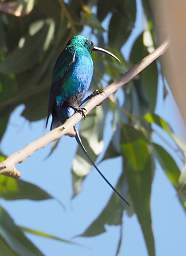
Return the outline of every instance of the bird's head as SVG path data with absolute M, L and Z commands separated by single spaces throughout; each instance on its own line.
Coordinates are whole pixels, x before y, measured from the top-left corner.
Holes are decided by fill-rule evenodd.
M 97 51 L 102 52 L 111 56 L 116 59 L 116 60 L 120 62 L 119 58 L 115 55 L 109 51 L 100 47 L 95 46 L 93 42 L 89 40 L 84 36 L 80 35 L 76 35 L 72 37 L 69 41 L 67 45 L 69 45 L 77 47 L 85 47 L 91 54 L 93 50 L 94 51 Z

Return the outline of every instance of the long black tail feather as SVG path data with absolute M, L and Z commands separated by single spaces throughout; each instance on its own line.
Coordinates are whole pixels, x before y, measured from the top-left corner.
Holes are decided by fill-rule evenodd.
M 122 196 L 120 192 L 118 192 L 106 178 L 98 168 L 94 162 L 90 157 L 81 140 L 79 133 L 75 127 L 74 127 L 76 134 L 75 138 L 78 144 L 79 144 L 83 151 L 86 156 L 90 162 L 95 168 L 97 171 L 105 181 L 117 195 L 121 200 L 129 206 L 130 205 L 128 201 Z

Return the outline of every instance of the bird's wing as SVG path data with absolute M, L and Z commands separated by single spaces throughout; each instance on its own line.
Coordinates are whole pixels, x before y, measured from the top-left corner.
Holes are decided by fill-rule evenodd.
M 48 123 L 49 116 L 53 113 L 55 105 L 55 101 L 56 97 L 61 90 L 62 86 L 63 87 L 65 79 L 71 68 L 73 63 L 75 62 L 75 51 L 70 51 L 65 48 L 62 53 L 61 53 L 57 59 L 56 63 L 54 67 L 52 78 L 52 83 L 49 95 L 48 108 L 48 114 L 46 122 L 46 127 Z

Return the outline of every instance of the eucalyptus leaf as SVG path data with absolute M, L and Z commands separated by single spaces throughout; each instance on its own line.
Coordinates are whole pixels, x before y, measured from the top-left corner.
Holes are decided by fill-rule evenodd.
M 97 15 L 99 20 L 102 21 L 103 21 L 104 18 L 108 15 L 111 10 L 113 10 L 114 6 L 114 5 L 113 1 L 103 0 L 99 0 L 97 6 Z
M 24 232 L 27 233 L 37 236 L 50 239 L 53 240 L 66 243 L 71 244 L 75 244 L 75 243 L 69 240 L 67 240 L 57 236 L 49 234 L 45 232 L 37 230 L 23 226 L 19 226 L 21 225 L 17 226 Z
M 154 111 L 156 104 L 157 95 L 158 77 L 158 73 L 157 64 L 153 63 L 140 74 L 140 76 L 133 80 L 134 88 L 133 86 L 132 91 L 135 91 L 137 95 L 138 99 L 138 113 L 136 114 L 144 114 L 148 111 Z M 136 64 L 138 62 L 145 56 L 148 54 L 148 50 L 144 42 L 143 38 L 144 34 L 142 33 L 136 40 L 131 51 L 130 56 L 130 61 L 132 64 Z
M 107 147 L 101 160 L 102 161 L 113 158 L 120 156 L 120 144 L 119 146 L 121 138 L 120 135 L 120 130 L 119 126 L 118 126 L 113 135 Z
M 152 113 L 147 113 L 144 117 L 145 121 L 146 121 L 152 124 L 155 124 L 161 128 L 169 135 L 181 151 L 183 154 L 185 158 L 186 156 L 186 147 L 184 142 L 174 134 L 172 128 L 170 126 L 163 118 L 156 114 Z
M 121 48 L 128 38 L 134 26 L 136 15 L 136 1 L 134 0 L 124 0 L 126 1 L 120 0 L 115 0 L 114 5 L 112 16 L 109 25 L 109 42 L 111 46 L 117 48 Z M 115 28 L 120 28 L 120 32 L 118 33 Z
M 14 253 L 15 251 L 15 255 L 22 256 L 26 256 L 24 255 L 31 256 L 43 256 L 42 252 L 26 237 L 22 231 L 18 228 L 13 220 L 7 212 L 1 206 L 0 209 L 0 239 L 6 242 L 6 244 Z
M 178 194 L 177 194 L 182 207 L 183 207 L 185 211 L 186 207 L 186 173 L 184 168 L 181 172 L 180 169 L 174 158 L 161 146 L 155 143 L 152 144 L 152 145 L 158 160 L 162 168 L 162 169 L 165 173 L 165 174 L 176 190 Z
M 153 16 L 151 2 L 150 4 L 149 0 L 143 0 L 142 2 L 144 10 L 145 13 L 148 18 L 149 23 L 150 22 L 152 17 Z
M 26 182 L 22 180 L 16 179 L 9 177 L 5 177 L 7 176 L 0 175 L 0 198 L 2 198 L 6 200 L 17 200 L 22 199 L 37 200 L 35 201 L 41 200 L 52 199 L 53 197 L 48 193 L 39 187 L 29 182 Z
M 184 168 L 180 175 L 179 179 L 178 190 L 180 201 L 184 207 L 185 210 L 186 208 L 186 172 L 185 168 Z
M 155 124 L 162 128 L 162 129 L 170 135 L 172 135 L 172 130 L 170 126 L 162 117 L 157 114 L 153 113 L 146 113 L 148 114 L 144 115 L 144 120 L 151 124 Z
M 161 165 L 163 170 L 164 170 L 167 177 L 174 187 L 177 188 L 179 184 L 180 170 L 176 162 L 170 154 L 161 146 L 155 143 L 152 144 L 156 154 L 157 158 L 159 161 L 160 165 Z
M 20 48 L 20 46 L 16 49 L 10 54 L 7 57 L 4 61 L 0 63 L 0 72 L 6 74 L 14 73 L 18 73 L 22 72 L 31 68 L 39 62 L 43 54 L 43 50 L 40 46 L 44 45 L 45 38 L 47 34 L 48 28 L 48 27 L 43 21 L 43 25 L 40 31 L 33 35 L 29 35 L 23 39 L 26 42 Z
M 2 256 L 17 256 L 17 255 L 8 245 L 0 236 L 0 251 Z
M 123 211 L 125 210 L 125 206 L 121 200 L 115 193 L 113 193 L 109 201 L 100 214 L 86 229 L 81 235 L 81 236 L 85 236 L 87 237 L 92 236 L 96 236 L 106 231 L 105 226 L 106 225 L 121 225 L 122 221 Z M 124 182 L 125 178 L 123 174 L 122 174 L 118 181 L 117 185 L 116 186 L 117 191 L 121 191 L 123 190 Z
M 0 113 L 1 114 L 0 119 L 0 140 L 1 140 L 4 134 L 4 133 L 6 130 L 8 123 L 9 117 L 9 113 L 5 112 L 2 114 Z M 7 109 L 11 112 L 12 108 Z
M 142 132 L 138 131 L 131 127 L 131 129 L 127 126 L 123 126 L 122 131 L 123 141 L 121 147 L 123 157 L 124 165 L 124 170 L 128 182 L 130 198 L 131 198 L 134 209 L 141 227 L 147 248 L 149 256 L 155 256 L 155 245 L 153 232 L 152 225 L 150 203 L 151 187 L 152 183 L 153 173 L 154 167 L 150 150 L 149 152 L 148 141 L 144 137 Z
M 114 146 L 113 141 L 111 140 L 107 148 L 106 149 L 106 150 L 101 160 L 102 161 L 106 160 L 120 156 L 120 154 L 116 149 Z

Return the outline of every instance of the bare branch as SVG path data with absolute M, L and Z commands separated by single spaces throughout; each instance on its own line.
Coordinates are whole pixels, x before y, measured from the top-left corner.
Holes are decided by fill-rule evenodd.
M 0 174 L 5 174 L 3 175 L 11 176 L 16 178 L 20 176 L 20 173 L 16 169 L 16 164 L 20 163 L 30 156 L 36 151 L 47 145 L 53 141 L 57 140 L 63 136 L 69 134 L 73 127 L 82 119 L 82 115 L 76 112 L 72 117 L 67 120 L 64 124 L 57 128 L 49 132 L 43 136 L 36 140 L 31 143 L 22 149 L 16 152 L 11 155 L 4 161 L 0 163 Z M 87 103 L 85 107 L 87 111 L 87 114 L 92 110 L 98 105 L 99 105 L 106 99 L 114 93 L 121 87 L 125 85 L 135 77 L 142 71 L 147 67 L 154 61 L 163 54 L 164 54 L 168 47 L 168 41 L 165 41 L 163 44 L 143 59 L 137 64 L 126 72 L 121 79 L 111 84 L 104 89 L 102 93 L 94 97 Z

